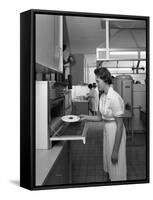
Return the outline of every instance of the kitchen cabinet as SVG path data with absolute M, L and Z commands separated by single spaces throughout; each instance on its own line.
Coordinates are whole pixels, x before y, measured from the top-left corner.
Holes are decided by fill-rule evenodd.
M 75 61 L 73 65 L 71 67 L 72 83 L 72 85 L 82 85 L 84 82 L 84 55 L 82 54 L 74 54 L 73 56 Z
M 60 72 L 63 72 L 63 58 L 62 54 L 63 48 L 63 18 L 62 16 L 54 15 L 36 14 L 36 63 L 37 63 L 48 68 L 53 69 Z
M 65 142 L 61 151 L 58 157 L 50 171 L 47 176 L 43 184 L 44 185 L 55 185 L 66 184 L 70 184 L 71 182 L 71 161 L 69 147 L 69 143 L 67 142 Z
M 58 69 L 56 69 L 60 72 L 63 72 L 63 16 L 54 16 L 54 41 L 55 47 L 54 45 L 55 51 L 54 62 L 55 68 L 57 65 Z

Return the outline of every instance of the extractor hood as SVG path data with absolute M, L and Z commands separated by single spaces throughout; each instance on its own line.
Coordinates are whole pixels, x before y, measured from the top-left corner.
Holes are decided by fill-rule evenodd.
M 108 19 L 105 19 L 101 20 L 101 27 L 104 31 L 105 28 L 106 40 L 98 46 L 96 50 L 97 56 L 97 60 L 131 60 L 129 59 L 138 60 L 145 60 L 144 55 L 145 50 L 146 52 L 146 25 L 144 20 L 126 20 Z M 140 55 L 143 54 L 143 57 Z

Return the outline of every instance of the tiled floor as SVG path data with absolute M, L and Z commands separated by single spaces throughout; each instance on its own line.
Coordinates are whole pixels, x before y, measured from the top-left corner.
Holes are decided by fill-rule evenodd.
M 72 157 L 72 182 L 75 183 L 79 183 L 100 182 L 106 182 L 108 181 L 107 174 L 103 171 L 102 148 L 102 141 L 103 139 L 102 134 L 100 130 L 100 123 L 97 123 L 96 127 L 91 125 L 87 135 L 87 140 L 85 145 L 80 141 L 75 141 L 71 143 Z M 127 140 L 127 162 L 128 180 L 134 180 L 145 179 L 146 173 L 146 156 L 145 139 L 145 135 L 143 134 L 135 134 L 133 142 L 132 143 L 130 139 Z

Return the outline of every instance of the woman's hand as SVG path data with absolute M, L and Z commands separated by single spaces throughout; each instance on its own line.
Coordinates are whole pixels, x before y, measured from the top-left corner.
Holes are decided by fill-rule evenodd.
M 88 119 L 88 115 L 80 114 L 82 115 L 79 115 L 81 121 L 87 121 Z
M 92 116 L 81 114 L 80 116 L 79 114 L 80 120 L 81 121 L 91 121 L 95 122 L 100 121 L 102 120 L 101 115 L 97 114 L 99 115 Z
M 118 152 L 114 151 L 112 153 L 111 160 L 114 165 L 117 164 L 118 160 Z

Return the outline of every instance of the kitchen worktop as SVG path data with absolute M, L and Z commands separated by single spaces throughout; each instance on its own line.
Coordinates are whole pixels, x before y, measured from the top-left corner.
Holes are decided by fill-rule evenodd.
M 77 99 L 73 99 L 72 102 L 88 102 L 88 100 L 83 100 Z

